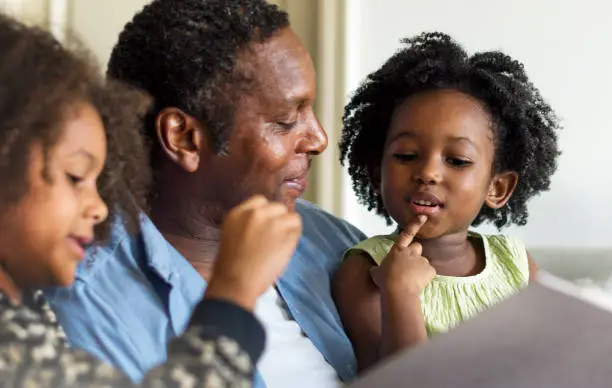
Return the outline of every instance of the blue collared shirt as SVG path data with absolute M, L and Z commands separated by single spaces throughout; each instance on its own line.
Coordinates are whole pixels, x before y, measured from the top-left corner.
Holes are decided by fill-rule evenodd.
M 123 370 L 134 380 L 140 380 L 145 372 L 166 360 L 166 346 L 169 341 L 183 332 L 194 308 L 201 298 L 206 286 L 205 282 L 184 257 L 167 242 L 149 219 L 142 216 L 140 236 L 129 236 L 123 228 L 118 226 L 113 229 L 111 240 L 106 246 L 92 249 L 78 269 L 75 284 L 69 288 L 53 288 L 45 291 L 46 296 L 56 312 L 72 346 L 83 349 Z M 307 202 L 299 200 L 296 207 L 303 220 L 303 235 L 285 272 L 276 286 L 297 323 L 343 380 L 348 381 L 356 376 L 356 362 L 351 344 L 344 331 L 331 295 L 331 277 L 338 266 L 343 252 L 366 237 L 356 228 Z M 264 386 L 258 375 L 255 386 Z

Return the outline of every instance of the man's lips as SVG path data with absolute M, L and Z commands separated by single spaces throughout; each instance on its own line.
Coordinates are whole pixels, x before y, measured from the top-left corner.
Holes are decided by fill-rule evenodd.
M 283 184 L 286 188 L 292 189 L 298 192 L 299 194 L 300 195 L 304 193 L 307 187 L 307 181 L 305 173 L 304 175 L 292 178 L 286 179 Z
M 292 166 L 294 167 L 291 172 L 287 174 L 288 178 L 284 179 L 283 184 L 284 187 L 291 190 L 295 190 L 300 197 L 306 190 L 307 186 L 307 177 L 312 161 L 311 157 L 307 160 L 302 163 Z

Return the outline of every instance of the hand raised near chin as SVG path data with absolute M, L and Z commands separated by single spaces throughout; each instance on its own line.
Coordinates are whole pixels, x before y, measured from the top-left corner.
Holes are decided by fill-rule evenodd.
M 13 303 L 20 303 L 21 299 L 21 292 L 6 271 L 1 265 L 0 268 L 0 291 L 6 295 Z
M 284 204 L 269 201 L 262 196 L 255 196 L 234 208 L 228 213 L 223 222 L 219 251 L 209 286 L 205 296 L 228 299 L 247 309 L 252 310 L 258 297 L 274 284 L 284 271 L 296 247 L 301 235 L 302 225 L 300 216 L 294 212 L 290 212 Z
M 416 218 L 414 222 L 408 225 L 401 231 L 397 240 L 379 267 L 373 268 L 371 274 L 372 279 L 379 289 L 396 292 L 403 294 L 411 294 L 418 295 L 431 281 L 436 273 L 435 269 L 431 266 L 428 260 L 422 256 L 422 247 L 420 243 L 413 241 L 418 232 L 427 220 L 427 216 L 421 215 Z

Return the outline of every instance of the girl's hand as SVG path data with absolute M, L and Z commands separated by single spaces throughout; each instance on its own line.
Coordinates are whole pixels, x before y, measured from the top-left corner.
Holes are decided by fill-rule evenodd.
M 377 286 L 381 291 L 396 292 L 400 295 L 413 295 L 418 296 L 423 289 L 430 283 L 436 273 L 435 269 L 431 266 L 428 260 L 422 256 L 422 244 L 412 241 L 422 226 L 427 220 L 427 216 L 419 215 L 413 224 L 408 225 L 400 234 L 396 242 L 379 267 L 373 268 L 371 272 L 372 279 Z

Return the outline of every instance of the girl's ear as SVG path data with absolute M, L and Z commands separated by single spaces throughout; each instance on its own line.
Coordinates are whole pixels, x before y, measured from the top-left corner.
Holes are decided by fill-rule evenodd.
M 487 195 L 485 199 L 485 203 L 489 208 L 498 209 L 506 205 L 517 186 L 518 182 L 518 174 L 513 171 L 496 174 L 491 181 Z

